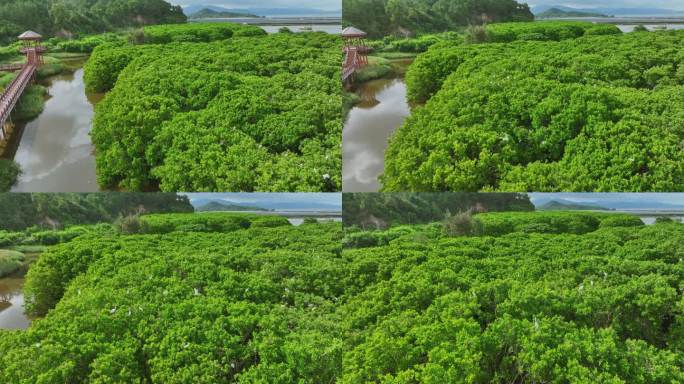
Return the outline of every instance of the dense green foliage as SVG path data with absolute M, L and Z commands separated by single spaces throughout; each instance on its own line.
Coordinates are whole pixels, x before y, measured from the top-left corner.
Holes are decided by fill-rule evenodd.
M 494 43 L 510 42 L 518 40 L 533 41 L 557 41 L 569 39 L 573 39 L 584 36 L 601 35 L 614 35 L 623 33 L 617 26 L 610 24 L 596 24 L 588 22 L 556 21 L 542 21 L 544 22 L 520 23 L 505 23 L 491 24 L 486 26 L 487 38 L 487 42 Z
M 407 80 L 410 98 L 415 101 L 429 100 L 424 107 L 416 109 L 392 139 L 386 154 L 384 186 L 387 191 L 493 190 L 518 191 L 684 191 L 684 149 L 681 145 L 684 134 L 684 66 L 680 48 L 684 42 L 684 32 L 657 32 L 585 37 L 557 42 L 518 42 L 507 44 L 479 44 L 463 46 L 436 45 L 419 57 L 409 70 Z
M 340 43 L 337 37 L 322 33 L 283 34 L 239 37 L 237 32 L 229 39 L 212 43 L 174 43 L 163 45 L 102 45 L 95 50 L 86 67 L 86 81 L 89 88 L 103 91 L 115 86 L 96 109 L 92 138 L 97 150 L 98 179 L 101 186 L 137 191 L 158 188 L 164 191 L 335 191 L 341 190 L 341 153 L 342 101 L 340 77 Z M 156 26 L 163 32 L 176 29 Z M 188 27 L 176 30 L 182 36 Z M 243 34 L 251 34 L 252 29 L 244 29 Z
M 684 381 L 684 360 L 682 356 L 684 315 L 680 288 L 684 277 L 680 244 L 684 241 L 684 226 L 675 223 L 650 226 L 606 228 L 583 234 L 514 233 L 498 237 L 445 237 L 438 226 L 392 228 L 405 233 L 385 246 L 344 251 L 355 278 L 354 296 L 346 299 L 340 315 L 350 336 L 346 342 L 341 383 L 674 383 Z
M 506 194 L 442 193 L 345 193 L 343 197 L 343 221 L 345 227 L 374 228 L 380 228 L 405 224 L 416 224 L 433 222 L 441 220 L 447 215 L 453 213 L 471 211 L 534 211 L 534 206 L 527 195 L 514 193 Z
M 45 317 L 25 331 L 0 331 L 0 382 L 22 383 L 83 382 L 246 383 L 513 383 L 676 383 L 684 380 L 684 308 L 682 302 L 684 225 L 668 222 L 644 227 L 636 217 L 618 214 L 573 212 L 507 212 L 476 215 L 486 233 L 455 237 L 447 234 L 442 223 L 393 227 L 386 231 L 350 231 L 345 234 L 343 251 L 341 225 L 333 223 L 265 228 L 254 224 L 264 216 L 213 214 L 142 216 L 163 234 L 89 233 L 45 251 L 30 269 L 25 288 L 28 311 Z M 209 216 L 223 219 L 211 232 L 191 228 Z M 363 243 L 363 234 L 376 243 Z
M 433 45 L 443 42 L 460 43 L 465 41 L 463 35 L 456 32 L 444 32 L 446 33 L 425 34 L 410 38 L 398 38 L 394 36 L 386 36 L 381 39 L 368 41 L 367 45 L 373 48 L 377 52 L 392 52 L 419 53 L 427 51 Z
M 153 213 L 176 212 L 192 212 L 193 209 L 186 196 L 178 196 L 174 194 L 154 193 L 104 193 L 82 194 L 15 194 L 5 193 L 0 195 L 0 230 L 18 231 L 35 226 L 51 229 L 59 228 L 69 225 L 105 222 L 111 222 L 121 215 L 126 215 L 144 212 Z
M 248 383 L 267 382 L 290 383 L 332 383 L 341 372 L 342 340 L 335 308 L 344 292 L 345 263 L 340 254 L 340 224 L 329 223 L 297 227 L 253 228 L 226 233 L 198 233 L 180 232 L 164 235 L 144 235 L 81 237 L 70 243 L 51 248 L 31 267 L 27 277 L 26 294 L 29 309 L 37 313 L 50 312 L 24 332 L 0 332 L 0 382 L 23 383 L 46 382 L 79 382 Z
M 35 247 L 48 246 L 68 242 L 87 233 L 101 233 L 115 231 L 111 224 L 102 223 L 101 224 L 86 226 L 72 226 L 62 229 L 47 229 L 37 226 L 30 227 L 20 231 L 10 231 L 0 230 L 0 248 L 20 249 L 26 247 L 37 246 Z
M 540 233 L 557 234 L 561 233 L 578 234 L 583 234 L 596 231 L 600 228 L 611 227 L 632 227 L 644 225 L 640 218 L 629 214 L 606 213 L 570 212 L 516 212 L 514 213 L 486 213 L 476 215 L 476 219 L 482 223 L 482 235 L 489 236 L 501 236 L 506 234 L 518 232 L 527 233 Z
M 370 37 L 376 38 L 392 34 L 400 34 L 406 32 L 418 33 L 443 32 L 470 25 L 494 22 L 517 21 L 530 21 L 535 18 L 527 5 L 519 3 L 513 0 L 364 0 L 342 0 L 344 23 L 361 29 L 368 33 Z
M 267 34 L 264 30 L 257 26 L 246 25 L 230 23 L 191 23 L 193 24 L 175 25 L 158 25 L 145 27 L 143 31 L 144 35 L 143 43 L 152 44 L 165 44 L 173 42 L 209 42 L 223 40 L 233 37 L 261 36 Z
M 518 41 L 557 41 L 577 38 L 583 36 L 621 34 L 620 29 L 611 24 L 596 24 L 585 22 L 559 21 L 498 23 L 490 24 L 479 28 L 473 27 L 466 29 L 462 32 L 453 31 L 433 34 L 424 34 L 409 38 L 400 38 L 390 35 L 377 40 L 370 40 L 368 45 L 380 52 L 392 52 L 419 53 L 427 51 L 431 46 L 438 44 L 451 47 L 467 43 L 498 43 Z
M 103 35 L 108 37 L 102 38 L 94 37 L 96 44 L 94 48 L 104 45 L 93 54 L 86 64 L 84 80 L 89 91 L 98 92 L 106 92 L 113 88 L 120 73 L 136 58 L 162 55 L 178 49 L 177 44 L 166 47 L 158 45 L 174 42 L 213 42 L 241 36 L 262 36 L 266 35 L 265 31 L 259 27 L 229 23 L 194 23 L 183 25 L 160 25 L 147 27 L 131 34 L 130 43 L 143 45 L 126 44 L 124 40 L 111 35 Z
M 437 222 L 423 225 L 402 225 L 410 222 L 411 213 L 406 212 L 404 220 L 395 220 L 390 229 L 367 231 L 361 230 L 359 226 L 345 226 L 346 234 L 342 244 L 348 248 L 361 248 L 388 245 L 392 240 L 409 235 L 416 238 L 426 237 L 433 238 L 444 236 L 501 236 L 512 233 L 536 233 L 557 234 L 561 233 L 582 234 L 593 232 L 601 228 L 624 227 L 636 227 L 645 225 L 638 217 L 629 214 L 582 212 L 507 212 L 473 213 L 474 208 L 466 206 L 465 210 L 440 216 L 436 215 L 435 219 L 443 219 L 441 223 Z
M 19 121 L 28 121 L 38 117 L 44 108 L 44 100 L 47 94 L 47 88 L 39 85 L 32 85 L 25 90 L 12 113 L 13 118 Z
M 90 53 L 98 46 L 107 43 L 122 43 L 126 41 L 125 34 L 121 33 L 103 33 L 105 34 L 91 35 L 76 39 L 52 38 L 46 41 L 45 45 L 49 52 L 89 53 Z
M 118 28 L 151 24 L 168 23 L 182 23 L 187 20 L 180 6 L 171 6 L 168 2 L 161 0 L 9 0 L 3 0 L 0 4 L 0 42 L 10 41 L 26 30 L 33 30 L 46 36 L 56 34 L 69 35 L 81 33 L 95 33 L 113 30 Z
M 16 183 L 21 172 L 19 166 L 14 161 L 6 159 L 0 159 L 0 193 L 10 191 L 11 189 Z
M 290 224 L 287 218 L 279 216 L 262 216 L 250 214 L 224 213 L 205 213 L 203 214 L 167 214 L 147 215 L 140 218 L 141 224 L 141 233 L 162 234 L 178 231 L 201 232 L 229 232 L 252 227 L 268 227 L 289 226 Z

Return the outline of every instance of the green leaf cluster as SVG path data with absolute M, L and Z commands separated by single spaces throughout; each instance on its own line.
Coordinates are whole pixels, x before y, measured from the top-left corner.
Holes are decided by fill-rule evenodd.
M 371 38 L 379 38 L 390 34 L 403 35 L 410 33 L 428 33 L 452 31 L 460 27 L 496 22 L 506 22 L 533 21 L 534 17 L 528 5 L 511 0 L 364 0 L 342 0 L 344 23 L 361 29 L 368 33 Z
M 7 42 L 15 40 L 17 36 L 27 30 L 33 30 L 45 36 L 56 34 L 71 36 L 75 34 L 96 33 L 111 31 L 127 27 L 141 26 L 150 24 L 181 23 L 186 22 L 186 18 L 180 6 L 174 6 L 163 0 L 7 0 L 3 0 L 0 4 L 0 42 Z
M 588 217 L 603 218 L 606 214 L 568 213 L 558 213 L 574 224 L 559 231 L 528 233 L 531 225 L 543 226 L 557 214 L 512 213 L 484 215 L 483 221 L 509 222 L 516 232 L 498 236 L 450 237 L 438 232 L 439 226 L 400 227 L 405 234 L 381 246 L 344 250 L 351 267 L 349 293 L 340 310 L 347 332 L 342 374 L 337 383 L 596 383 L 663 383 L 684 381 L 684 361 L 682 357 L 682 326 L 684 319 L 681 285 L 684 273 L 680 243 L 684 242 L 684 227 L 680 224 L 661 224 L 653 226 L 602 227 L 585 233 L 583 227 Z
M 623 33 L 617 26 L 610 24 L 597 24 L 588 22 L 558 21 L 537 21 L 529 23 L 524 22 L 510 23 L 497 23 L 486 25 L 487 38 L 487 42 L 492 43 L 503 43 L 521 40 L 558 41 L 592 35 L 614 35 Z
M 212 43 L 171 43 L 163 45 L 128 45 L 106 44 L 97 48 L 86 66 L 86 81 L 89 88 L 101 91 L 113 89 L 96 108 L 92 138 L 97 150 L 98 181 L 102 187 L 139 191 L 158 188 L 164 191 L 336 191 L 341 189 L 341 163 L 342 93 L 339 79 L 340 42 L 337 37 L 322 33 L 282 34 L 236 37 L 237 32 L 232 38 Z M 158 27 L 168 32 L 170 27 Z
M 25 289 L 28 310 L 35 315 L 45 315 L 24 332 L 0 331 L 0 381 L 13 383 L 58 382 L 271 383 L 537 383 L 674 383 L 684 381 L 684 301 L 682 297 L 684 225 L 673 223 L 636 225 L 638 219 L 621 214 L 574 212 L 506 212 L 476 215 L 488 234 L 455 237 L 442 231 L 440 223 L 394 227 L 386 231 L 357 231 L 353 234 L 384 234 L 386 242 L 341 249 L 342 230 L 339 223 L 262 228 L 253 224 L 264 216 L 239 214 L 233 218 L 250 226 L 186 230 L 212 214 L 166 215 L 171 226 L 156 234 L 90 233 L 48 249 L 30 269 Z M 152 215 L 151 222 L 161 226 L 165 215 Z M 227 224 L 231 215 L 217 214 Z
M 102 222 L 113 222 L 117 217 L 144 212 L 149 213 L 192 212 L 193 208 L 186 196 L 179 196 L 174 193 L 132 193 L 52 194 L 33 193 L 21 194 L 0 193 L 0 230 L 15 231 L 21 231 L 34 227 L 45 229 L 60 229 L 66 226 L 90 224 Z
M 340 253 L 341 226 L 338 222 L 313 225 L 242 229 L 227 233 L 176 232 L 163 235 L 105 235 L 80 237 L 72 242 L 51 248 L 31 267 L 25 288 L 29 310 L 47 315 L 24 332 L 0 332 L 0 381 L 15 383 L 54 382 L 103 382 L 228 383 L 236 382 L 331 383 L 340 375 L 343 341 L 335 308 L 344 291 L 345 262 Z
M 0 193 L 9 192 L 14 185 L 17 181 L 21 171 L 18 165 L 14 161 L 6 159 L 0 159 Z
M 498 193 L 494 194 L 472 193 L 346 193 L 342 195 L 343 205 L 343 221 L 346 229 L 353 227 L 366 229 L 391 227 L 403 224 L 422 224 L 440 221 L 450 214 L 461 212 L 471 211 L 474 206 L 477 211 L 495 212 L 500 211 L 533 211 L 535 207 L 526 194 L 510 193 Z
M 247 214 L 212 212 L 213 213 L 194 214 L 190 213 L 186 214 L 163 214 L 145 215 L 140 218 L 142 228 L 141 233 L 158 234 L 170 233 L 178 231 L 197 232 L 230 232 L 253 227 L 268 227 L 289 226 L 290 224 L 286 217 L 278 216 L 260 216 L 251 214 Z
M 408 96 L 415 101 L 427 101 L 424 107 L 417 108 L 393 137 L 386 153 L 386 167 L 383 181 L 386 191 L 443 191 L 448 190 L 471 191 L 684 191 L 684 161 L 682 108 L 684 97 L 684 59 L 678 47 L 684 42 L 684 32 L 659 32 L 654 34 L 631 34 L 584 37 L 556 42 L 516 42 L 508 44 L 481 44 L 465 46 L 436 45 L 416 60 L 407 73 Z

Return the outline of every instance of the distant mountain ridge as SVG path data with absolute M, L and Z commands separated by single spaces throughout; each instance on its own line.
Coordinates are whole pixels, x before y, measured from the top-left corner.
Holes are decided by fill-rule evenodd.
M 546 18 L 556 18 L 579 17 L 612 17 L 605 14 L 593 12 L 575 11 L 564 10 L 556 8 L 551 8 L 534 16 L 541 19 Z
M 532 14 L 539 15 L 551 9 L 557 9 L 566 12 L 577 12 L 602 14 L 612 16 L 651 16 L 655 15 L 668 16 L 684 16 L 684 10 L 680 11 L 663 8 L 638 7 L 632 8 L 611 8 L 607 7 L 585 8 L 576 8 L 559 5 L 539 5 L 531 8 Z
M 261 17 L 256 15 L 248 13 L 228 11 L 218 11 L 207 8 L 204 8 L 196 12 L 195 12 L 188 16 L 189 19 L 215 18 L 238 18 L 242 17 L 251 18 L 256 18 Z
M 205 212 L 228 211 L 267 211 L 269 210 L 259 207 L 243 205 L 238 205 L 214 200 L 202 205 L 195 208 L 195 212 Z
M 649 200 L 643 198 L 632 200 L 623 199 L 595 201 L 586 201 L 578 202 L 566 200 L 560 198 L 547 197 L 543 198 L 532 198 L 533 202 L 538 209 L 543 209 L 544 206 L 554 201 L 559 203 L 568 205 L 570 204 L 581 205 L 591 207 L 590 209 L 600 209 L 600 208 L 612 210 L 669 210 L 684 211 L 684 204 L 673 204 L 659 201 Z
M 580 204 L 568 201 L 562 200 L 552 200 L 542 205 L 537 207 L 537 210 L 612 210 L 598 205 L 592 204 Z
M 246 208 L 255 208 L 263 210 L 272 211 L 332 211 L 336 212 L 341 210 L 341 207 L 338 205 L 312 201 L 306 202 L 276 201 L 262 201 L 257 203 L 253 202 L 246 203 L 220 199 L 196 198 L 198 199 L 191 199 L 190 202 L 196 209 L 200 209 L 205 206 L 211 203 L 217 203 L 228 206 L 232 206 Z
M 252 14 L 260 17 L 271 16 L 278 16 L 289 17 L 296 16 L 341 17 L 342 11 L 337 9 L 333 11 L 310 8 L 245 8 L 241 9 L 237 8 L 228 8 L 212 5 L 190 5 L 183 8 L 184 13 L 189 16 L 206 9 L 216 12 L 226 12 L 242 14 Z

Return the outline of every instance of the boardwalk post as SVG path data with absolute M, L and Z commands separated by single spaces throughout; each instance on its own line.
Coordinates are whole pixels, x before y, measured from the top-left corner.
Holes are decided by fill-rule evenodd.
M 11 113 L 16 106 L 19 99 L 28 86 L 33 80 L 39 66 L 43 64 L 43 60 L 42 55 L 45 51 L 45 47 L 41 45 L 42 36 L 32 31 L 27 31 L 17 38 L 24 43 L 20 51 L 26 55 L 27 59 L 26 63 L 18 67 L 15 65 L 5 66 L 0 69 L 13 71 L 20 70 L 16 77 L 8 86 L 0 96 L 0 140 L 8 140 L 7 126 L 8 120 L 11 121 Z
M 367 55 L 373 50 L 365 44 L 366 33 L 354 27 L 347 27 L 342 32 L 342 37 L 344 41 L 344 49 L 345 56 L 342 73 L 342 80 L 346 83 L 351 81 L 356 72 L 368 64 L 368 60 Z

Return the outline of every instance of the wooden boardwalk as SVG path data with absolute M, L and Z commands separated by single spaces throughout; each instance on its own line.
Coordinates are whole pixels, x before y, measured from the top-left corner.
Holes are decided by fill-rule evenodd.
M 31 59 L 29 62 L 19 67 L 20 71 L 16 78 L 13 80 L 0 97 L 0 140 L 4 140 L 7 138 L 6 123 L 10 117 L 11 112 L 12 112 L 21 96 L 31 82 L 37 70 L 37 62 Z
M 368 61 L 367 54 L 369 50 L 367 47 L 353 46 L 344 47 L 345 57 L 343 64 L 342 75 L 342 81 L 346 82 L 350 80 L 356 72 L 367 65 L 368 65 Z

